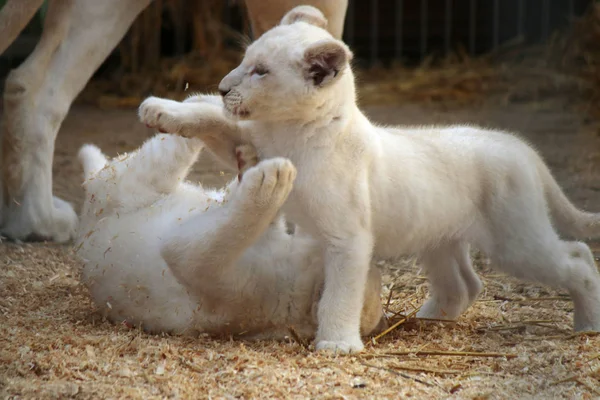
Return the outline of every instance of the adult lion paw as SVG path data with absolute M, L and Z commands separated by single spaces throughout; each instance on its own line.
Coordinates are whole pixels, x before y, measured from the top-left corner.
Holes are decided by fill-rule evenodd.
M 36 202 L 24 202 L 24 204 L 19 204 L 12 202 L 0 210 L 2 214 L 0 230 L 0 235 L 13 240 L 29 241 L 33 242 L 42 241 L 51 241 L 59 243 L 65 243 L 70 241 L 75 235 L 75 231 L 77 226 L 78 218 L 71 204 L 57 197 L 53 197 L 51 204 Z

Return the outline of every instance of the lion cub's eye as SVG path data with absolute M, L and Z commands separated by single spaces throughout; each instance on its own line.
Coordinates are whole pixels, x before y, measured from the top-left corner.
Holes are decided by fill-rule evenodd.
M 253 74 L 259 76 L 263 76 L 267 74 L 269 72 L 267 68 L 261 65 L 257 65 L 259 66 L 254 67 L 252 73 Z

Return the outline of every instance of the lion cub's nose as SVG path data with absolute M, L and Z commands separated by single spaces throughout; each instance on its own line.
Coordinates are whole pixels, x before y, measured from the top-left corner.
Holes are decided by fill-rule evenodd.
M 230 89 L 224 89 L 220 87 L 218 88 L 220 89 L 218 89 L 222 97 L 225 97 L 230 91 Z

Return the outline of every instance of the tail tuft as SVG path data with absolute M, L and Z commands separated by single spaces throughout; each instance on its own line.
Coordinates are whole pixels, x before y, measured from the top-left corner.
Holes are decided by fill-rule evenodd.
M 105 166 L 107 162 L 106 158 L 98 147 L 92 144 L 84 144 L 80 149 L 78 153 L 78 158 L 83 166 L 84 174 L 84 178 L 88 179 L 99 171 Z

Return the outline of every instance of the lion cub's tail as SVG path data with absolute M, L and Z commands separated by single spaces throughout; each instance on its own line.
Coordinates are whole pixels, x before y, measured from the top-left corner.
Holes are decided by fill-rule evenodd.
M 547 203 L 551 213 L 552 219 L 560 233 L 565 234 L 579 239 L 600 237 L 600 213 L 591 213 L 580 210 L 573 205 L 566 196 L 547 167 L 540 158 L 538 165 L 538 169 L 542 182 Z
M 79 160 L 83 167 L 85 180 L 89 179 L 93 176 L 104 167 L 108 163 L 107 158 L 103 154 L 100 149 L 96 146 L 91 144 L 85 144 L 79 149 L 78 156 Z

